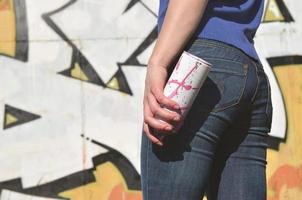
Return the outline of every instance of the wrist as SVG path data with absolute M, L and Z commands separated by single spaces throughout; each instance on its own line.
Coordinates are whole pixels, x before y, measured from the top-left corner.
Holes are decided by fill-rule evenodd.
M 148 67 L 156 67 L 163 68 L 167 69 L 168 67 L 168 65 L 163 61 L 158 60 L 160 59 L 156 59 L 150 58 L 148 62 Z

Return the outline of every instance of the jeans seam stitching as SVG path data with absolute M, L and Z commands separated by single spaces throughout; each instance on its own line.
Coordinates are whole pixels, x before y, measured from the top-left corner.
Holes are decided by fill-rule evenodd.
M 148 167 L 149 169 L 149 155 L 148 157 L 150 145 L 150 141 L 147 141 L 147 145 L 146 158 L 147 171 L 146 174 L 146 189 L 145 193 L 146 191 L 146 195 L 147 199 L 145 200 L 148 200 L 149 199 L 148 194 L 148 185 L 149 177 L 148 179 L 149 174 L 148 171 L 149 173 Z
M 204 46 L 217 47 L 221 48 L 228 49 L 229 47 L 222 46 L 214 44 L 202 42 L 202 43 L 197 41 L 196 43 L 199 43 L 200 46 Z M 194 45 L 193 43 L 192 48 Z M 232 50 L 231 47 L 230 49 Z
M 230 46 L 226 46 L 219 44 L 214 43 L 216 44 L 211 43 L 213 42 L 205 41 L 199 41 L 197 38 L 196 43 L 199 43 L 199 45 L 204 46 L 220 47 L 226 49 L 230 49 L 235 52 L 238 53 L 242 54 L 245 58 L 250 59 L 252 58 L 249 57 L 243 52 L 239 49 L 235 48 L 237 47 Z M 194 44 L 193 42 L 192 47 Z M 238 55 L 237 53 L 236 55 Z M 204 44 L 206 45 L 203 45 Z
M 265 75 L 267 82 L 267 86 L 268 90 L 267 88 L 268 95 L 267 100 L 266 110 L 266 114 L 268 119 L 269 124 L 270 122 L 270 120 L 268 114 L 269 116 L 268 109 L 269 105 L 269 101 L 270 95 L 269 97 L 270 93 L 270 89 L 269 82 L 267 75 L 265 73 Z
M 196 42 L 197 43 L 202 44 L 200 45 L 205 44 L 211 46 L 218 47 L 227 48 L 231 48 L 229 46 L 225 46 L 221 44 L 217 41 L 217 43 L 213 41 L 208 41 L 202 40 L 202 41 L 197 39 Z
M 240 62 L 229 59 L 216 57 L 203 57 L 203 59 L 209 59 L 218 60 L 227 61 L 235 63 L 242 65 L 243 65 L 243 62 Z
M 234 61 L 229 59 L 222 58 L 210 57 L 204 57 L 201 59 L 208 59 L 217 60 L 230 62 L 235 63 L 239 65 L 240 65 L 243 70 L 243 73 L 242 73 L 235 71 L 229 70 L 224 68 L 218 69 L 212 68 L 211 71 L 214 72 L 220 72 L 232 74 L 242 76 L 246 76 L 246 71 L 245 73 L 244 66 L 245 64 L 241 62 Z
M 216 73 L 224 73 L 233 75 L 238 76 L 245 76 L 245 74 L 242 74 L 231 71 L 233 72 L 230 71 L 228 71 L 226 70 L 227 71 L 221 70 L 217 70 L 213 69 L 215 70 L 211 69 L 211 72 Z
M 252 104 L 254 102 L 256 95 L 256 94 L 258 91 L 259 83 L 258 70 L 256 65 L 252 60 L 252 64 L 254 65 L 255 70 L 256 74 L 255 72 L 257 79 L 257 85 L 254 93 L 251 100 Z

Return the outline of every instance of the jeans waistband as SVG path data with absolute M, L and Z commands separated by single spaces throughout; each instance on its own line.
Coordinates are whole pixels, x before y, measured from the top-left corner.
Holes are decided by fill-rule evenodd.
M 252 62 L 250 61 L 259 62 L 249 56 L 244 52 L 240 49 L 236 47 L 226 43 L 219 41 L 211 39 L 201 38 L 196 38 L 192 41 L 191 45 L 199 45 L 213 47 L 217 47 L 221 49 L 224 49 L 224 51 L 228 52 L 228 55 L 232 54 L 233 55 L 237 55 L 232 59 L 243 62 Z

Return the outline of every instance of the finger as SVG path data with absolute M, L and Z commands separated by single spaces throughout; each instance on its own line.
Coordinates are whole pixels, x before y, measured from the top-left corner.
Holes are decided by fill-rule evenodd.
M 147 125 L 144 121 L 143 126 L 144 132 L 149 139 L 154 143 L 161 146 L 164 144 L 160 141 L 162 140 L 160 140 L 154 136 L 153 137 L 152 131 L 151 133 L 148 125 L 148 123 Z
M 158 102 L 166 107 L 173 108 L 177 110 L 181 108 L 180 107 L 177 102 L 173 101 L 175 100 L 170 99 L 164 95 L 163 91 L 161 91 L 163 90 L 157 87 L 153 87 L 149 89 L 151 90 L 150 91 L 155 97 Z
M 148 96 L 148 101 L 150 109 L 154 116 L 157 116 L 167 122 L 172 121 L 179 121 L 181 117 L 182 116 L 178 113 L 173 111 L 169 111 L 168 109 L 164 108 L 161 107 L 156 100 L 152 93 L 149 93 Z
M 171 131 L 173 128 L 173 126 L 163 121 L 159 120 L 155 118 L 154 117 L 151 111 L 148 103 L 146 103 L 144 107 L 144 122 L 146 122 L 151 127 L 163 132 Z

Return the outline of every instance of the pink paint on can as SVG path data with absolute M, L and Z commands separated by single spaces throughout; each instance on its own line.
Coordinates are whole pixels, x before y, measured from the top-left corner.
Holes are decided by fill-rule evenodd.
M 183 51 L 176 65 L 173 70 L 173 71 L 166 84 L 164 90 L 164 95 L 170 99 L 176 102 L 180 105 L 180 113 L 182 117 L 181 121 L 177 123 L 174 132 L 178 132 L 181 127 L 187 114 L 191 107 L 202 85 L 207 77 L 209 72 L 211 69 L 211 64 L 200 58 L 186 51 Z M 153 130 L 158 138 L 162 140 L 166 133 L 158 133 L 157 130 Z M 159 117 L 155 117 L 162 121 Z M 168 108 L 165 109 L 169 110 Z

